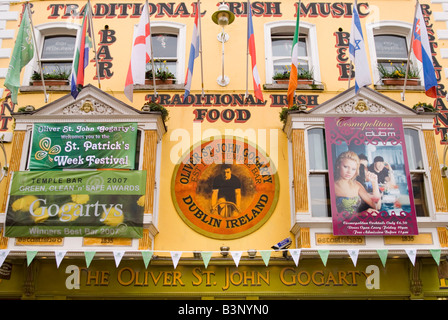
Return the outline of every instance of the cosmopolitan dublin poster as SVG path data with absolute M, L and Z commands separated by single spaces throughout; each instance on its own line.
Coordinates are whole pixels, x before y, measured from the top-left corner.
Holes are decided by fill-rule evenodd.
M 335 235 L 385 235 L 394 236 L 418 234 L 417 224 L 410 177 L 407 159 L 403 126 L 400 118 L 360 117 L 331 117 L 325 119 L 326 140 L 329 176 L 331 207 L 333 222 L 333 231 Z

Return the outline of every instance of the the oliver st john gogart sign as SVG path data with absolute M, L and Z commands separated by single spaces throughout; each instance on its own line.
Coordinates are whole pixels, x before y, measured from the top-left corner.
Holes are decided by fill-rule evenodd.
M 78 237 L 83 236 L 141 238 L 143 234 L 144 197 L 145 191 L 146 171 L 108 171 L 51 171 L 15 172 L 12 181 L 5 225 L 5 236 L 10 237 Z
M 34 125 L 31 153 L 30 156 L 30 170 L 37 170 L 85 168 L 91 169 L 100 168 L 109 168 L 134 169 L 135 156 L 137 133 L 137 127 L 136 123 L 39 123 Z
M 223 239 L 233 239 L 241 237 L 255 231 L 267 221 L 275 209 L 278 199 L 279 182 L 276 169 L 270 158 L 256 146 L 238 139 L 217 139 L 212 141 L 203 142 L 191 148 L 181 159 L 174 172 L 172 180 L 172 197 L 177 211 L 186 224 L 198 232 L 212 238 Z

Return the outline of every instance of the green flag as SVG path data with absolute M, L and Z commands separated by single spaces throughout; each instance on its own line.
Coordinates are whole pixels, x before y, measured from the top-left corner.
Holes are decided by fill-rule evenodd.
M 8 70 L 4 84 L 11 92 L 11 99 L 13 103 L 17 104 L 17 96 L 20 85 L 20 75 L 22 68 L 34 57 L 34 48 L 32 36 L 32 30 L 28 13 L 28 9 L 26 5 L 20 26 L 11 58 Z

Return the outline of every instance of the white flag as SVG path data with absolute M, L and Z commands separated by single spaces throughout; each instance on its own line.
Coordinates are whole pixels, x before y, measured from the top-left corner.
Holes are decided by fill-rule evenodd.
M 182 252 L 180 251 L 171 251 L 170 253 L 172 258 L 173 266 L 174 264 L 174 269 L 176 268 L 182 254 Z
M 355 92 L 357 93 L 361 87 L 366 86 L 372 84 L 371 79 L 365 44 L 362 32 L 362 29 L 358 12 L 357 2 L 356 0 L 353 9 L 353 14 L 351 30 L 349 45 L 349 53 L 351 61 L 355 64 Z
M 118 267 L 125 253 L 125 251 L 115 251 L 113 252 L 116 265 L 116 267 Z
M 58 269 L 60 265 L 60 264 L 64 257 L 67 251 L 65 250 L 57 250 L 54 252 L 57 266 Z
M 10 251 L 11 250 L 0 250 L 0 268 L 4 262 Z
M 231 251 L 231 254 L 236 266 L 238 267 L 238 265 L 242 255 L 242 251 Z
M 356 267 L 358 257 L 359 253 L 359 249 L 348 249 L 347 251 L 355 267 Z
M 142 12 L 139 23 L 135 31 L 131 56 L 131 60 L 129 66 L 125 84 L 124 92 L 127 98 L 131 101 L 133 101 L 133 84 L 145 84 L 146 63 L 150 62 L 151 56 L 151 38 L 149 18 L 149 13 L 147 3 L 145 3 Z
M 405 249 L 406 252 L 413 265 L 415 266 L 415 262 L 417 253 L 417 250 L 415 249 Z
M 296 265 L 297 267 L 298 265 L 301 252 L 301 249 L 289 249 L 289 251 Z

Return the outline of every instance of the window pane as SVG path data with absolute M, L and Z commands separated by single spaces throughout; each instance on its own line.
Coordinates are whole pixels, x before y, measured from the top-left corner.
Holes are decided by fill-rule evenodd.
M 274 74 L 277 73 L 282 73 L 286 71 L 289 72 L 291 68 L 291 59 L 289 58 L 287 59 L 279 59 L 274 61 Z M 299 70 L 302 69 L 306 71 L 309 71 L 308 61 L 299 59 Z
M 426 192 L 423 174 L 417 173 L 411 173 L 412 187 L 413 188 L 414 202 L 416 211 L 416 215 L 419 217 L 428 217 L 429 215 L 426 198 Z
M 407 49 L 406 38 L 401 36 L 389 35 L 375 35 L 375 45 L 377 57 L 379 59 L 407 59 Z
M 308 130 L 309 164 L 310 170 L 327 170 L 327 160 L 325 144 L 324 129 L 316 128 L 318 129 L 314 129 Z
M 419 170 L 424 169 L 422 154 L 419 139 L 418 131 L 413 129 L 404 129 L 405 135 L 405 141 L 409 167 L 410 170 Z
M 73 59 L 75 45 L 76 37 L 70 36 L 58 36 L 56 37 L 49 37 L 45 38 L 42 51 L 42 59 Z
M 327 174 L 313 174 L 309 176 L 310 184 L 311 205 L 311 209 L 312 217 L 330 217 L 330 206 L 329 191 L 328 186 L 329 186 Z
M 44 74 L 64 74 L 64 72 L 67 76 L 67 80 L 71 72 L 72 63 L 54 62 L 42 62 L 42 70 Z
M 169 34 L 154 34 L 152 37 L 153 53 L 155 58 L 177 58 L 177 36 Z
M 272 54 L 274 57 L 278 57 L 291 56 L 292 50 L 292 37 L 288 38 L 290 39 L 284 38 L 272 38 Z M 306 43 L 306 42 L 305 38 L 299 38 L 298 46 L 299 48 L 298 55 L 301 56 L 307 56 Z

